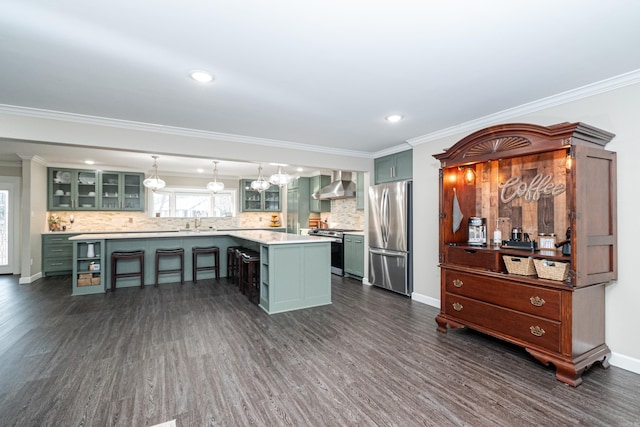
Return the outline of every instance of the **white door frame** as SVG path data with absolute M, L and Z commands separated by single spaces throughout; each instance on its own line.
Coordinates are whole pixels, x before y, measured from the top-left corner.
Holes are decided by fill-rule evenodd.
M 0 189 L 9 191 L 9 214 L 12 221 L 8 229 L 9 237 L 8 235 L 9 243 L 8 248 L 9 261 L 8 266 L 4 267 L 0 266 L 0 274 L 19 274 L 20 268 L 19 269 L 20 229 L 21 224 L 20 207 L 21 200 L 20 193 L 20 188 L 21 178 L 17 177 L 4 176 L 0 176 Z M 29 221 L 29 218 L 24 219 Z

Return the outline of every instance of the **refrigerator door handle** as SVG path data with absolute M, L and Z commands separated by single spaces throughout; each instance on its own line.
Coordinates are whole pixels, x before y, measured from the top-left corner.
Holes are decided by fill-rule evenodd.
M 379 250 L 370 248 L 369 252 L 373 254 L 385 256 L 390 257 L 406 257 L 408 253 L 404 252 L 391 252 L 383 250 Z
M 385 244 L 388 243 L 389 233 L 389 195 L 388 190 L 386 187 L 383 191 L 381 202 L 381 229 L 383 241 Z

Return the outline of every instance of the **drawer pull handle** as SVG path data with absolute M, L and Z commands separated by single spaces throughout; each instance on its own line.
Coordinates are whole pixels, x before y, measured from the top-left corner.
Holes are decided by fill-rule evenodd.
M 535 336 L 540 337 L 544 335 L 546 331 L 538 326 L 530 326 L 530 332 Z
M 60 262 L 58 263 L 52 263 L 49 265 L 55 266 L 59 266 L 64 264 Z
M 466 249 L 465 248 L 465 252 L 469 254 L 474 254 L 478 252 L 476 250 Z
M 537 296 L 533 297 L 530 297 L 530 300 L 531 304 L 537 307 L 540 307 L 544 305 L 546 301 L 544 299 Z
M 64 250 L 60 249 L 51 249 L 51 252 L 61 252 Z
M 463 308 L 462 304 L 461 304 L 457 302 L 452 304 L 454 310 L 459 311 L 461 311 Z
M 459 288 L 463 286 L 463 281 L 462 281 L 458 279 L 454 279 L 453 282 L 452 282 L 455 287 Z

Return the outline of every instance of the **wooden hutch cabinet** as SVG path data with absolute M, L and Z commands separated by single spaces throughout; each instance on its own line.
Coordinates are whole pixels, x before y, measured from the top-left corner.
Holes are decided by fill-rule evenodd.
M 476 132 L 461 140 L 443 153 L 433 156 L 441 162 L 440 179 L 440 198 L 439 251 L 441 274 L 441 312 L 436 318 L 439 331 L 445 333 L 448 328 L 468 327 L 520 346 L 541 362 L 555 365 L 557 379 L 573 386 L 581 385 L 583 372 L 597 361 L 606 369 L 611 352 L 605 342 L 605 284 L 617 278 L 616 181 L 616 154 L 603 148 L 615 135 L 582 123 L 563 123 L 547 127 L 528 124 L 510 124 L 494 126 Z M 486 220 L 486 245 L 478 244 L 475 233 L 470 243 L 468 220 L 472 216 Z M 492 238 L 496 229 L 501 230 L 502 240 L 495 245 Z M 511 239 L 513 228 L 521 232 L 519 242 Z M 537 242 L 540 236 L 546 240 L 543 245 L 525 242 Z

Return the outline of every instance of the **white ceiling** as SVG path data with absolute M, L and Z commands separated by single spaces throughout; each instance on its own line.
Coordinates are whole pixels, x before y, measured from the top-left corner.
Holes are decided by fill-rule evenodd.
M 0 0 L 0 104 L 266 139 L 359 152 L 368 156 L 424 135 L 639 69 L 640 3 L 636 0 L 541 0 L 533 2 L 459 0 L 454 2 L 343 0 L 306 1 L 292 0 L 215 2 L 202 0 L 156 1 Z M 149 153 L 134 155 L 102 152 L 125 167 L 150 169 Z M 66 148 L 24 145 L 52 163 L 71 158 Z M 196 83 L 187 76 L 191 69 L 211 70 L 216 80 L 209 84 Z M 162 166 L 174 161 L 176 170 L 194 170 L 193 159 L 160 159 Z M 14 147 L 4 140 L 0 149 L 0 160 L 8 160 Z M 389 113 L 401 113 L 405 120 L 393 125 L 383 119 Z M 199 160 L 207 167 L 211 160 Z

